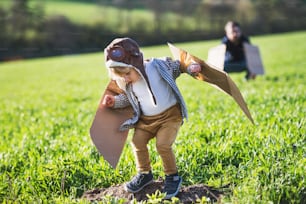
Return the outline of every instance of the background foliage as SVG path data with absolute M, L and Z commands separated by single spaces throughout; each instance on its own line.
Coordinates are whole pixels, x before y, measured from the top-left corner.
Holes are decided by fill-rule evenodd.
M 246 34 L 251 35 L 258 35 L 302 30 L 306 30 L 306 3 L 302 0 L 220 0 L 178 0 L 174 1 L 168 0 L 95 0 L 88 1 L 74 0 L 46 0 L 42 1 L 32 0 L 1 0 L 0 5 L 0 60 L 9 60 L 28 57 L 46 56 L 100 51 L 116 36 L 129 36 L 136 39 L 143 46 L 161 44 L 167 42 L 182 42 L 212 39 L 220 39 L 223 34 L 223 28 L 227 20 L 236 20 L 240 22 Z
M 218 188 L 225 185 L 229 186 L 230 193 L 223 198 L 223 202 L 242 203 L 302 203 L 306 198 L 305 179 L 306 165 L 306 133 L 305 129 L 306 97 L 305 79 L 306 75 L 305 60 L 306 46 L 303 42 L 306 36 L 305 32 L 270 35 L 253 38 L 253 42 L 260 47 L 267 74 L 249 82 L 244 81 L 244 74 L 231 74 L 232 78 L 237 84 L 246 100 L 256 122 L 253 126 L 230 97 L 203 82 L 193 80 L 188 76 L 181 76 L 177 81 L 188 106 L 190 118 L 182 127 L 175 144 L 175 152 L 177 156 L 177 164 L 184 181 L 183 185 L 202 183 Z M 1 63 L 0 68 L 0 177 L 0 203 L 62 203 L 87 202 L 80 199 L 84 191 L 119 184 L 129 180 L 136 173 L 132 151 L 128 142 L 125 147 L 117 169 L 113 169 L 98 154 L 90 139 L 89 129 L 102 93 L 109 80 L 104 65 L 103 52 L 91 54 L 75 55 Z M 219 40 L 177 44 L 176 45 L 204 59 L 209 48 L 218 44 Z M 143 47 L 145 58 L 153 56 L 170 56 L 170 52 L 165 43 L 163 46 Z M 155 178 L 163 175 L 162 164 L 155 150 L 154 140 L 150 145 L 150 149 Z

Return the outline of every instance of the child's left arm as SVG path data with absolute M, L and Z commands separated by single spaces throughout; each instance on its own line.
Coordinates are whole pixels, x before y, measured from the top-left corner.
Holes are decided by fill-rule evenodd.
M 199 73 L 201 72 L 201 65 L 199 63 L 195 62 L 191 63 L 187 68 L 187 71 L 190 75 L 195 76 Z
M 196 76 L 197 74 L 201 72 L 201 65 L 199 63 L 195 62 L 190 63 L 187 68 L 185 70 L 180 67 L 182 66 L 179 60 L 173 60 L 169 57 L 167 57 L 165 61 L 166 61 L 168 67 L 171 68 L 173 77 L 175 78 L 179 77 L 181 73 L 187 73 L 192 76 Z

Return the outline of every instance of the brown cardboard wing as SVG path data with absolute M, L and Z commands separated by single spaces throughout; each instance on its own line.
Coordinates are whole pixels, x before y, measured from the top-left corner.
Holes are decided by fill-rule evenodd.
M 260 54 L 259 49 L 257 46 L 248 44 L 249 43 L 245 43 L 243 44 L 246 57 L 246 59 L 249 71 L 258 75 L 263 75 L 264 73 L 264 67 L 261 58 Z
M 115 81 L 110 81 L 102 97 L 90 130 L 90 135 L 93 142 L 96 147 L 100 153 L 109 164 L 114 168 L 116 168 L 118 162 L 128 135 L 128 131 L 119 131 L 119 126 L 126 120 L 131 117 L 133 112 L 131 108 L 117 109 L 113 109 L 105 107 L 102 103 L 105 94 L 109 94 L 116 95 L 123 91 L 116 85 Z
M 193 77 L 196 79 L 200 80 L 205 81 L 223 91 L 233 97 L 233 98 L 237 103 L 248 118 L 254 125 L 254 122 L 247 106 L 239 90 L 235 84 L 226 72 L 220 70 L 213 66 L 209 65 L 202 60 L 196 57 L 181 49 L 180 49 L 169 43 L 168 44 L 168 45 L 175 59 L 180 60 L 181 64 L 181 69 L 186 72 L 187 72 L 187 68 L 190 63 L 194 62 L 198 62 L 201 66 L 201 72 L 195 76 Z
M 208 54 L 207 63 L 216 67 L 221 70 L 224 70 L 224 63 L 226 50 L 226 46 L 224 44 L 220 44 L 220 45 L 213 47 L 209 49 Z
M 243 44 L 243 45 L 247 63 L 247 66 L 250 72 L 259 75 L 263 75 L 264 73 L 264 68 L 260 53 L 258 46 L 253 45 L 246 43 Z M 219 69 L 220 70 L 224 70 L 224 63 L 225 57 L 226 47 L 224 44 L 220 44 L 220 45 L 213 47 L 209 49 L 208 54 L 207 63 Z

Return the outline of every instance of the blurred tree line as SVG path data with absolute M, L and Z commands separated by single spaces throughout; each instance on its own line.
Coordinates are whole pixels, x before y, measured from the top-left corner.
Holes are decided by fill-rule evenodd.
M 302 30 L 306 30 L 306 0 L 301 0 L 173 0 L 92 0 L 100 7 L 102 13 L 105 6 L 111 6 L 119 8 L 115 23 L 111 25 L 107 23 L 110 19 L 114 20 L 114 16 L 107 15 L 99 22 L 92 25 L 88 25 L 73 23 L 65 16 L 46 16 L 43 1 L 38 1 L 34 6 L 29 7 L 29 0 L 13 0 L 9 9 L 0 7 L 0 61 L 19 58 L 37 57 L 66 54 L 100 51 L 114 38 L 120 36 L 128 36 L 136 39 L 142 46 L 158 44 L 168 42 L 179 42 L 222 38 L 224 25 L 229 20 L 235 20 L 241 23 L 244 32 L 248 35 L 255 35 Z M 134 9 L 147 10 L 153 14 L 153 20 L 134 18 L 131 13 Z M 69 0 L 88 2 L 89 0 Z

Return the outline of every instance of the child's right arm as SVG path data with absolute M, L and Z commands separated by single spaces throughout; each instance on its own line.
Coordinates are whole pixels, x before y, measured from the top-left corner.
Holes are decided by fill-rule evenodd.
M 130 105 L 130 103 L 126 95 L 127 94 L 120 94 L 115 96 L 111 95 L 105 95 L 103 100 L 102 103 L 105 106 L 111 108 L 124 108 Z
M 103 100 L 102 103 L 104 106 L 109 107 L 113 107 L 115 102 L 115 99 L 113 95 L 105 95 Z

